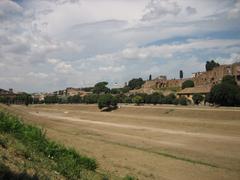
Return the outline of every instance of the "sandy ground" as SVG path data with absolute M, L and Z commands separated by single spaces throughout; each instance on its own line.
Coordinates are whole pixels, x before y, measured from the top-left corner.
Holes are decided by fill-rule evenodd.
M 112 112 L 99 112 L 96 106 L 90 105 L 36 105 L 27 107 L 23 106 L 12 106 L 8 108 L 21 116 L 27 121 L 44 127 L 47 131 L 49 137 L 67 145 L 75 148 L 83 154 L 90 156 L 95 157 L 99 163 L 100 169 L 109 173 L 122 176 L 128 174 L 136 176 L 140 179 L 150 179 L 163 180 L 168 179 L 191 180 L 196 179 L 225 180 L 225 179 L 236 180 L 240 179 L 240 108 L 221 108 L 158 106 L 126 106 L 122 105 L 120 109 Z

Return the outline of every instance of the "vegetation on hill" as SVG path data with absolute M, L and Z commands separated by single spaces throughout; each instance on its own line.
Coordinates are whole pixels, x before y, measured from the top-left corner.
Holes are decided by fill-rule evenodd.
M 131 101 L 137 105 L 139 105 L 144 102 L 144 101 L 143 97 L 142 97 L 138 95 L 136 96 L 135 96 L 131 99 L 133 100 Z
M 221 65 L 213 60 L 210 61 L 207 61 L 205 66 L 206 70 L 206 71 L 210 71 L 211 70 L 215 67 L 217 67 Z
M 97 94 L 101 94 L 105 93 L 105 94 L 110 92 L 110 89 L 107 87 L 106 87 L 108 84 L 108 82 L 100 82 L 96 84 L 95 85 L 93 89 L 93 93 Z
M 194 82 L 191 80 L 187 80 L 185 81 L 184 81 L 182 85 L 182 89 L 189 88 L 190 87 L 194 87 Z
M 87 178 L 91 173 L 94 174 L 97 167 L 97 164 L 95 160 L 78 154 L 74 149 L 68 148 L 47 139 L 43 130 L 33 126 L 24 124 L 20 119 L 5 112 L 1 111 L 0 114 L 0 129 L 1 139 L 0 141 L 1 147 L 8 148 L 8 140 L 15 143 L 18 148 L 16 154 L 24 157 L 28 160 L 34 163 L 38 163 L 43 166 L 42 161 L 46 161 L 45 168 L 49 168 L 49 172 L 55 172 L 67 178 L 76 179 Z M 4 158 L 2 154 L 1 161 L 1 165 L 5 170 L 2 174 L 11 174 L 9 169 L 4 163 Z M 37 167 L 28 167 L 34 169 L 34 175 L 40 173 Z M 7 139 L 3 139 L 4 135 L 6 135 Z M 43 169 L 42 175 L 44 175 L 44 171 Z M 25 166 L 22 163 L 21 166 Z M 30 163 L 29 161 L 25 163 Z M 25 170 L 27 169 L 21 168 Z
M 181 69 L 179 73 L 179 78 L 182 79 L 183 79 L 183 71 Z
M 209 95 L 207 99 L 207 101 L 213 104 L 224 106 L 240 106 L 240 88 L 237 84 L 234 76 L 225 76 L 220 84 L 215 85 L 211 90 Z
M 103 94 L 105 95 L 101 95 L 98 100 L 98 105 L 99 109 L 110 110 L 116 109 L 117 107 L 117 101 L 116 97 L 115 97 L 110 94 Z
M 204 100 L 204 96 L 201 94 L 194 94 L 192 98 L 194 103 L 194 104 L 198 105 Z
M 136 89 L 140 89 L 144 83 L 145 81 L 141 78 L 135 78 L 133 79 L 128 82 L 128 86 L 130 90 Z

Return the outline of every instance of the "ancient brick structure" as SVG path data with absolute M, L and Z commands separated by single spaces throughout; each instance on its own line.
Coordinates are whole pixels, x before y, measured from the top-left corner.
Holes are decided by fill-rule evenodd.
M 194 73 L 193 80 L 195 84 L 195 86 L 204 86 L 208 85 L 212 86 L 221 82 L 222 78 L 227 75 L 231 75 L 235 76 L 237 82 L 240 84 L 240 63 L 233 63 L 235 64 L 227 65 L 222 65 L 218 67 L 216 67 L 212 70 L 204 72 L 202 72 Z
M 193 80 L 195 85 L 195 87 L 204 86 L 212 86 L 221 82 L 222 78 L 227 75 L 231 75 L 235 76 L 237 82 L 240 86 L 240 63 L 233 63 L 235 64 L 226 65 L 222 65 L 218 67 L 215 67 L 213 70 L 202 72 L 193 73 L 193 77 L 192 78 L 182 79 L 175 79 L 167 80 L 166 76 L 159 76 L 159 77 L 155 79 L 150 81 L 146 81 L 142 88 L 145 89 L 152 89 L 171 88 L 181 88 L 183 82 L 187 80 Z

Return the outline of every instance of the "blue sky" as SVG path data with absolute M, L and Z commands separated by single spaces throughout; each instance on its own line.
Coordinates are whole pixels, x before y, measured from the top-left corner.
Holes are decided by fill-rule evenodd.
M 112 87 L 117 81 L 119 87 L 133 77 L 141 77 L 145 79 L 151 74 L 155 77 L 161 75 L 166 75 L 170 78 L 178 78 L 179 70 L 183 70 L 185 78 L 191 76 L 191 72 L 204 71 L 205 61 L 213 59 L 221 63 L 232 63 L 240 60 L 240 0 L 204 0 L 200 1 L 192 0 L 74 0 L 0 0 L 0 88 L 13 88 L 19 91 L 37 92 L 42 91 L 52 91 L 70 86 L 77 87 L 91 86 L 100 81 L 108 81 Z

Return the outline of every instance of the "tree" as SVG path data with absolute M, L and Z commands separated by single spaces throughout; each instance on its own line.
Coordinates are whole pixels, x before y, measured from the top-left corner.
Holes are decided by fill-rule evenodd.
M 117 101 L 115 97 L 110 94 L 105 94 L 103 95 L 102 95 L 99 97 L 98 104 L 99 109 L 109 110 L 116 109 L 117 107 Z
M 182 85 L 182 89 L 189 88 L 190 87 L 194 87 L 194 82 L 191 80 L 187 80 L 185 81 L 184 81 Z
M 180 105 L 187 105 L 188 100 L 187 99 L 186 97 L 180 97 L 178 101 Z
M 132 100 L 132 102 L 136 104 L 137 105 L 139 105 L 144 102 L 143 98 L 141 96 L 137 95 L 138 96 L 134 96 Z
M 192 98 L 195 105 L 196 104 L 197 105 L 201 103 L 204 99 L 204 97 L 200 94 L 194 94 Z
M 154 104 L 155 105 L 159 103 L 160 101 L 161 96 L 162 98 L 162 93 L 160 96 L 160 94 L 156 92 L 150 95 L 150 103 Z
M 82 100 L 84 103 L 89 104 L 94 104 L 98 102 L 99 96 L 100 95 L 94 94 L 91 94 L 84 96 Z
M 222 82 L 222 83 L 226 83 L 234 85 L 237 85 L 237 83 L 234 76 L 228 75 L 227 75 L 223 77 Z
M 239 106 L 240 104 L 240 88 L 237 84 L 235 80 L 234 76 L 230 76 L 228 75 L 223 78 L 221 83 L 214 86 L 211 90 L 208 97 L 208 102 L 223 106 Z
M 184 71 L 180 70 L 180 79 L 184 78 L 183 77 L 183 72 Z
M 79 95 L 76 95 L 68 97 L 68 102 L 71 103 L 80 103 L 81 101 L 81 97 Z
M 153 80 L 152 79 L 152 75 L 150 73 L 149 77 L 149 81 Z
M 214 86 L 211 90 L 209 96 L 209 102 L 212 103 L 223 106 L 239 106 L 240 104 L 240 88 L 236 85 L 230 84 L 232 83 L 228 83 L 224 82 L 226 83 L 221 83 Z
M 221 66 L 220 65 L 220 64 L 215 62 L 214 60 L 210 60 L 212 61 L 207 61 L 205 66 L 206 70 L 206 71 L 210 71 L 211 70 L 215 67 Z
M 53 96 L 47 96 L 44 98 L 44 102 L 47 104 L 51 104 L 58 103 L 59 102 L 59 98 L 55 95 Z
M 174 104 L 176 99 L 176 95 L 172 93 L 168 95 L 164 98 L 164 102 L 162 103 L 167 104 Z
M 96 84 L 95 85 L 93 89 L 93 93 L 98 94 L 105 93 L 105 94 L 110 92 L 110 89 L 107 87 L 106 87 L 108 84 L 108 82 L 100 82 Z
M 137 89 L 141 88 L 141 87 L 144 83 L 143 79 L 141 78 L 135 78 L 131 80 L 130 80 L 128 84 L 128 87 L 131 89 L 129 90 Z

